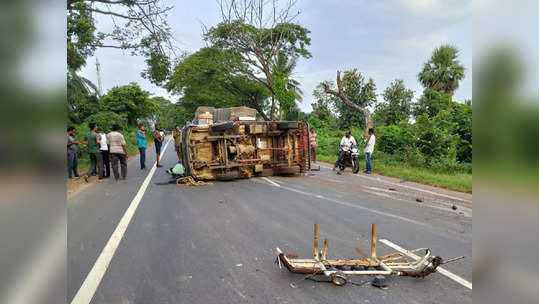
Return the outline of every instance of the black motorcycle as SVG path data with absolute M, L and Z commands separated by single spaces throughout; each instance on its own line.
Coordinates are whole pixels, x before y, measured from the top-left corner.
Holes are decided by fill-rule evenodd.
M 343 154 L 341 162 L 337 165 L 342 172 L 346 167 L 351 167 L 354 174 L 357 174 L 359 171 L 359 155 L 357 147 L 357 145 L 352 144 L 349 148 L 347 147 L 341 147 L 339 150 L 339 154 L 341 153 Z

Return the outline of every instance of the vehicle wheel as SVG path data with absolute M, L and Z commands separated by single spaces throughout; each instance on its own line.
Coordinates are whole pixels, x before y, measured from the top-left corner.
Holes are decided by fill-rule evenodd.
M 239 178 L 239 173 L 236 169 L 236 171 L 230 171 L 225 173 L 217 174 L 215 176 L 216 180 L 225 181 L 227 181 L 237 179 Z
M 277 125 L 277 129 L 280 130 L 297 129 L 298 127 L 298 122 L 296 121 L 287 121 L 285 122 L 279 122 Z
M 341 272 L 337 272 L 330 275 L 332 283 L 338 286 L 342 286 L 346 284 L 347 282 L 347 277 Z
M 352 160 L 352 167 L 353 165 L 352 169 L 354 174 L 357 174 L 359 171 L 359 159 L 356 157 L 355 156 Z
M 230 122 L 225 122 L 221 123 L 213 124 L 211 127 L 211 131 L 214 132 L 223 132 L 233 127 L 234 125 L 234 123 Z
M 340 165 L 339 164 L 339 169 L 342 171 L 344 171 L 345 167 L 346 166 Z

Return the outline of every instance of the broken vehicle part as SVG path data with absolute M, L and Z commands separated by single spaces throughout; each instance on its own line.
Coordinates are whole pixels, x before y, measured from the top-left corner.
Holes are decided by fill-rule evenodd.
M 341 286 L 346 284 L 349 275 L 369 275 L 392 276 L 409 276 L 422 278 L 436 271 L 436 268 L 444 262 L 440 256 L 432 256 L 429 248 L 421 248 L 409 251 L 412 253 L 423 251 L 425 255 L 416 261 L 410 261 L 403 253 L 397 252 L 388 254 L 381 256 L 377 256 L 376 251 L 376 224 L 372 224 L 371 252 L 370 256 L 358 248 L 354 248 L 362 257 L 362 259 L 327 259 L 328 239 L 324 241 L 323 249 L 319 251 L 319 228 L 318 224 L 314 224 L 314 238 L 313 253 L 314 257 L 310 259 L 304 259 L 298 258 L 294 255 L 286 255 L 277 247 L 279 267 L 283 264 L 290 272 L 302 274 L 317 275 L 323 275 L 330 278 L 335 285 Z

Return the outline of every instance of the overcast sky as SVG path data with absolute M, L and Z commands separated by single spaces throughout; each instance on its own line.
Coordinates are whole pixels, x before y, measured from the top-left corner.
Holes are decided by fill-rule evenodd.
M 461 101 L 472 98 L 472 5 L 470 0 L 419 0 L 413 1 L 399 0 L 377 1 L 349 0 L 299 0 L 297 6 L 300 13 L 297 22 L 311 31 L 311 59 L 300 59 L 294 77 L 301 82 L 305 97 L 299 108 L 307 112 L 311 111 L 312 91 L 321 80 L 335 80 L 336 71 L 357 68 L 364 76 L 373 78 L 377 86 L 377 92 L 380 96 L 384 89 L 396 78 L 403 79 L 406 86 L 414 91 L 414 98 L 418 98 L 423 90 L 417 80 L 417 74 L 434 49 L 442 44 L 452 44 L 460 50 L 459 59 L 466 68 L 466 76 L 455 93 L 454 100 Z M 97 83 L 95 64 L 95 57 L 100 60 L 103 91 L 132 82 L 137 82 L 144 89 L 156 96 L 168 96 L 174 103 L 178 98 L 140 77 L 140 73 L 145 67 L 144 58 L 131 56 L 129 52 L 107 49 L 99 49 L 87 62 L 87 66 L 82 69 L 82 75 Z M 216 0 L 180 1 L 167 0 L 175 7 L 168 17 L 174 36 L 180 48 L 189 52 L 194 52 L 205 45 L 202 36 L 202 24 L 212 26 L 221 21 Z M 109 26 L 111 22 L 107 16 L 98 20 L 98 31 Z

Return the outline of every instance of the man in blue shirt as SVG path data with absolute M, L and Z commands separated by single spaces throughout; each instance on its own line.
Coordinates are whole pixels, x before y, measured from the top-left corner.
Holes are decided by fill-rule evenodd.
M 139 128 L 139 129 L 136 134 L 138 147 L 139 148 L 140 156 L 140 162 L 141 170 L 145 170 L 146 169 L 145 162 L 145 155 L 146 147 L 147 145 L 145 136 L 144 125 L 140 123 Z

